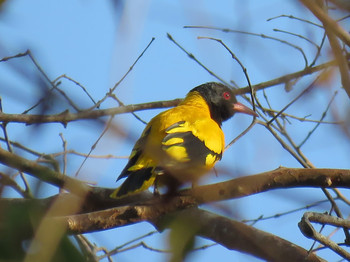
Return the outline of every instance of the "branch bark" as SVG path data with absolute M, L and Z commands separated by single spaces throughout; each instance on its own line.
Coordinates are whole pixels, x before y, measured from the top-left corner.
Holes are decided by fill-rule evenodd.
M 335 21 L 321 8 L 316 1 L 312 0 L 301 0 L 302 3 L 321 21 L 323 25 L 331 46 L 334 55 L 338 65 L 341 77 L 343 87 L 350 98 L 350 82 L 349 67 L 346 59 L 343 53 L 340 45 L 338 41 L 338 38 L 342 40 L 350 48 L 350 34 L 345 30 Z
M 348 261 L 350 260 L 350 254 L 346 250 L 342 248 L 330 238 L 323 235 L 319 232 L 312 226 L 311 222 L 315 222 L 323 225 L 327 225 L 327 224 L 335 226 L 342 227 L 350 228 L 350 223 L 348 220 L 337 217 L 334 217 L 327 214 L 323 214 L 312 212 L 306 212 L 303 216 L 301 220 L 298 225 L 302 233 L 307 237 L 315 240 L 321 243 L 325 246 L 328 247 Z M 349 243 L 344 243 L 347 244 Z
M 274 189 L 297 187 L 310 187 L 333 188 L 339 187 L 344 188 L 350 188 L 350 170 L 340 169 L 315 169 L 293 168 L 278 168 L 278 169 L 254 175 L 237 178 L 229 181 L 197 187 L 181 191 L 177 197 L 181 198 L 185 203 L 200 204 L 242 197 Z M 108 197 L 112 190 L 97 187 L 93 188 L 86 185 L 81 181 L 63 175 L 37 163 L 23 158 L 0 148 L 0 163 L 24 172 L 29 174 L 43 181 L 67 190 L 76 195 L 86 197 L 82 212 L 87 211 L 96 210 L 122 204 L 128 204 L 128 198 L 117 200 L 113 200 Z M 132 203 L 144 201 L 145 194 L 132 196 Z
M 237 198 L 259 193 L 270 190 L 275 189 L 298 187 L 309 187 L 334 188 L 338 187 L 345 188 L 350 188 L 350 170 L 342 169 L 315 169 L 293 168 L 282 168 L 250 176 L 241 177 L 220 183 L 196 187 L 191 190 L 180 192 L 184 195 L 192 195 L 199 204 L 211 202 Z
M 67 110 L 61 113 L 53 115 L 44 115 L 22 114 L 8 114 L 0 112 L 0 121 L 7 123 L 20 123 L 31 124 L 54 123 L 62 123 L 65 127 L 69 121 L 70 122 L 85 119 L 96 119 L 105 116 L 109 116 L 126 113 L 154 108 L 165 108 L 177 105 L 182 99 L 173 99 L 175 100 L 152 102 L 134 105 L 129 105 L 111 108 L 106 109 L 94 110 L 87 110 L 76 113 L 72 113 Z
M 237 250 L 263 259 L 267 261 L 283 261 L 287 262 L 304 261 L 323 261 L 321 258 L 290 242 L 276 236 L 240 222 L 235 221 L 222 216 L 217 215 L 210 212 L 199 209 L 192 208 L 181 212 L 180 216 L 189 216 L 196 224 L 199 228 L 198 235 L 216 242 L 231 250 Z
M 47 167 L 41 165 L 33 161 L 26 159 L 15 154 L 0 148 L 0 163 L 26 173 L 35 177 L 39 179 L 44 182 L 48 183 L 67 190 L 75 194 L 85 196 L 90 189 L 90 187 L 83 182 L 70 177 L 66 176 Z
M 290 242 L 271 234 L 257 229 L 251 226 L 196 208 L 190 208 L 180 211 L 178 210 L 180 202 L 175 201 L 170 204 L 164 202 L 159 205 L 132 206 L 116 208 L 101 212 L 99 216 L 94 216 L 95 225 L 108 221 L 111 223 L 118 221 L 118 226 L 122 226 L 128 224 L 132 224 L 141 220 L 150 222 L 157 228 L 162 230 L 166 228 L 171 229 L 171 221 L 175 218 L 180 217 L 186 221 L 196 229 L 194 234 L 214 241 L 222 245 L 231 250 L 235 250 L 253 255 L 269 261 L 324 261 L 312 253 L 309 253 L 304 249 Z M 70 234 L 85 233 L 86 225 L 91 223 L 87 221 L 88 217 L 83 215 L 55 219 L 57 223 L 62 223 L 64 220 Z
M 86 196 L 85 203 L 83 203 L 79 214 L 66 214 L 52 213 L 51 219 L 71 234 L 77 234 L 103 230 L 132 224 L 140 222 L 147 221 L 159 227 L 161 221 L 164 217 L 186 209 L 192 210 L 191 207 L 210 202 L 241 197 L 277 188 L 306 187 L 345 187 L 350 188 L 350 170 L 332 169 L 305 169 L 279 168 L 279 169 L 247 177 L 243 177 L 220 183 L 181 191 L 177 197 L 169 198 L 157 197 L 148 192 L 133 196 L 133 200 L 128 199 L 114 200 L 108 198 L 111 189 L 93 188 Z M 198 235 L 214 240 L 229 248 L 252 254 L 271 261 L 288 261 L 285 259 L 294 258 L 290 261 L 322 261 L 314 255 L 306 256 L 306 251 L 279 238 L 232 220 L 201 211 L 187 211 L 191 212 L 201 212 L 202 219 L 195 215 L 197 224 L 201 225 Z M 23 206 L 26 200 L 9 200 L 1 199 L 0 204 L 0 209 L 5 210 L 10 206 L 15 209 L 16 203 Z M 57 204 L 57 196 L 50 199 L 35 200 L 40 206 L 43 214 L 43 202 L 49 205 L 55 201 Z M 21 233 L 28 236 L 33 232 L 32 228 L 27 228 L 21 224 Z M 68 193 L 59 195 L 60 201 L 66 201 L 72 197 Z M 31 172 L 39 171 L 45 168 L 35 163 L 34 168 L 30 168 Z M 13 161 L 12 167 L 28 170 L 18 165 L 18 161 Z M 119 205 L 120 206 L 107 209 L 107 206 Z M 5 227 L 0 220 L 0 229 Z M 285 256 L 289 253 L 294 253 L 294 256 Z M 27 218 L 28 227 L 32 226 Z M 13 158 L 13 153 L 7 156 Z M 30 204 L 34 200 L 27 200 Z M 284 251 L 277 252 L 279 248 Z M 68 198 L 63 197 L 67 194 Z
M 349 33 L 345 30 L 335 21 L 325 13 L 315 0 L 299 0 L 322 22 L 322 24 L 326 27 L 330 27 L 331 31 L 335 33 L 337 37 L 339 37 L 346 45 L 350 47 L 350 37 Z

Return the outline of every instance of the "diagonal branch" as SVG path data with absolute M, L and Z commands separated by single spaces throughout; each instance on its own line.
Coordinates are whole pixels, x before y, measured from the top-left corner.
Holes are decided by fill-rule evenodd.
M 192 190 L 182 191 L 182 195 L 193 195 L 196 200 L 199 204 L 224 200 L 238 198 L 263 192 L 274 189 L 290 188 L 297 187 L 315 187 L 336 188 L 334 187 L 350 188 L 350 170 L 342 169 L 328 169 L 296 168 L 278 168 L 278 169 L 254 175 L 242 177 L 219 183 L 192 188 Z
M 321 7 L 318 5 L 316 1 L 312 0 L 299 0 L 322 22 L 322 24 L 325 26 L 329 27 L 336 35 L 338 37 L 348 46 L 350 47 L 350 37 L 349 33 L 345 30 L 335 21 L 323 11 Z
M 342 50 L 337 38 L 341 39 L 349 48 L 350 46 L 350 34 L 347 32 L 335 21 L 318 5 L 316 1 L 310 0 L 301 0 L 302 3 L 321 21 L 323 25 L 331 46 L 334 55 L 338 65 L 340 72 L 343 87 L 347 93 L 350 98 L 350 80 L 349 67 L 346 59 L 342 52 Z
M 350 228 L 350 224 L 348 220 L 336 217 L 331 216 L 327 214 L 323 214 L 312 212 L 305 212 L 301 220 L 298 224 L 300 230 L 307 238 L 311 238 L 319 242 L 328 247 L 341 256 L 347 260 L 350 260 L 350 254 L 346 250 L 342 248 L 336 243 L 327 237 L 316 231 L 314 227 L 310 223 L 313 222 L 318 223 L 323 225 L 327 224 L 339 227 L 343 227 Z
M 243 223 L 235 221 L 225 217 L 214 214 L 204 210 L 192 208 L 181 212 L 180 216 L 189 216 L 196 224 L 199 229 L 198 235 L 216 242 L 231 250 L 237 250 L 261 258 L 266 261 L 282 261 L 286 262 L 303 261 L 323 261 L 322 259 L 300 247 L 290 242 L 279 237 L 247 225 Z
M 89 191 L 89 187 L 83 182 L 64 175 L 49 168 L 44 166 L 40 165 L 34 161 L 29 160 L 12 153 L 0 148 L 0 163 L 26 173 L 35 177 L 39 179 L 44 182 L 54 185 L 67 190 L 77 195 L 85 195 Z

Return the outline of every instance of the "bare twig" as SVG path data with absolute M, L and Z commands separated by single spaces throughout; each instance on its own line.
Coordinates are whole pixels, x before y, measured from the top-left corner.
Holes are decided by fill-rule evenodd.
M 225 33 L 236 33 L 260 37 L 264 39 L 268 39 L 280 42 L 280 43 L 285 44 L 299 51 L 302 55 L 305 62 L 305 68 L 308 67 L 308 61 L 306 56 L 302 48 L 287 41 L 275 37 L 267 36 L 269 35 L 255 33 L 238 30 L 229 29 L 225 28 L 212 27 L 208 26 L 184 26 L 184 28 L 199 28 L 204 29 L 217 30 L 221 31 Z
M 253 111 L 255 111 L 255 107 L 254 96 L 255 93 L 253 89 L 252 88 L 248 73 L 246 68 L 243 64 L 238 58 L 230 49 L 221 39 L 218 39 L 210 37 L 198 37 L 198 39 L 208 39 L 216 41 L 220 43 L 230 54 L 233 59 L 238 62 L 238 63 L 242 69 L 247 81 L 248 85 L 249 89 L 250 87 L 251 102 L 253 107 Z M 255 119 L 255 116 L 254 117 Z
M 57 85 L 52 81 L 50 79 L 46 73 L 42 68 L 38 62 L 32 54 L 30 50 L 27 50 L 26 54 L 30 59 L 35 66 L 42 75 L 46 81 L 50 84 L 51 88 L 52 89 L 48 90 L 49 93 L 54 90 L 55 90 L 66 99 L 69 104 L 78 112 L 80 111 L 80 110 L 76 104 L 70 99 L 66 93 L 59 89 Z M 23 112 L 23 114 L 26 114 L 33 109 L 43 102 L 47 97 L 46 96 L 42 98 L 30 108 Z
M 284 14 L 281 15 L 267 19 L 266 21 L 271 21 L 275 19 L 282 18 L 288 18 L 293 19 L 306 23 L 313 25 L 320 28 L 323 28 L 323 26 L 310 21 L 302 18 L 296 17 L 292 15 L 282 15 Z
M 96 147 L 99 142 L 110 127 L 114 118 L 114 116 L 111 116 L 108 121 L 104 129 L 96 141 L 91 147 L 90 150 L 79 167 L 76 173 L 75 172 L 75 177 L 77 177 L 81 169 L 85 163 L 87 161 L 88 157 Z
M 314 67 L 308 67 L 304 69 L 294 73 L 284 75 L 284 76 L 280 77 L 252 86 L 253 90 L 257 91 L 263 89 L 277 85 L 285 83 L 287 83 L 292 80 L 298 78 L 311 74 L 336 65 L 336 61 L 334 60 Z M 237 89 L 237 94 L 249 93 L 249 86 Z M 349 57 L 346 58 L 349 59 Z
M 235 138 L 226 145 L 225 150 L 226 150 L 231 146 L 238 140 L 251 130 L 256 123 L 257 123 L 255 119 L 256 118 L 254 118 L 251 124 L 242 132 Z
M 65 189 L 75 194 L 80 195 L 84 195 L 91 189 L 82 182 L 74 179 L 70 177 L 62 175 L 62 174 L 44 166 L 40 165 L 33 161 L 28 160 L 17 155 L 0 148 L 0 163 L 31 175 L 36 177 L 42 181 Z
M 211 75 L 216 78 L 223 83 L 229 86 L 229 82 L 228 84 L 227 82 L 212 71 L 209 69 L 202 63 L 191 53 L 189 52 L 176 41 L 174 39 L 168 32 L 167 35 L 168 39 L 174 43 L 177 46 L 184 52 L 188 55 L 188 57 L 195 61 L 198 64 L 203 68 Z
M 345 43 L 350 47 L 350 37 L 349 33 L 345 30 L 335 21 L 323 11 L 321 7 L 318 5 L 316 1 L 312 0 L 299 0 L 323 23 L 324 28 L 325 27 L 329 27 L 333 33 L 335 33 L 337 37 L 338 37 Z
M 77 81 L 68 76 L 64 74 L 60 76 L 53 80 L 53 82 L 58 84 L 58 80 L 62 78 L 66 79 L 72 82 L 82 89 L 83 91 L 89 98 L 93 103 L 94 104 L 96 104 L 95 100 L 93 98 L 89 93 L 85 87 Z
M 152 231 L 148 233 L 147 233 L 136 238 L 131 240 L 124 243 L 123 244 L 123 245 L 116 247 L 108 252 L 104 255 L 100 256 L 100 259 L 102 259 L 108 256 L 112 256 L 113 255 L 122 252 L 119 250 L 121 250 L 130 245 L 136 242 L 141 240 L 142 239 L 146 238 L 155 234 L 159 232 L 157 231 Z
M 274 116 L 267 124 L 268 125 L 270 125 L 275 119 L 279 117 L 281 113 L 282 113 L 291 105 L 301 97 L 311 90 L 317 82 L 318 78 L 316 78 L 312 83 L 297 96 L 289 103 Z
M 22 189 L 17 183 L 6 174 L 0 172 L 0 196 L 1 194 L 1 190 L 3 186 L 8 186 L 15 190 L 18 193 L 22 196 L 26 198 L 31 198 L 33 197 L 31 193 L 27 192 L 27 191 Z
M 332 216 L 325 214 L 321 214 L 313 212 L 306 212 L 299 223 L 299 227 L 301 231 L 306 237 L 314 239 L 326 246 L 330 248 L 335 252 L 340 255 L 345 259 L 350 260 L 350 254 L 343 249 L 337 244 L 316 231 L 311 224 L 312 221 L 317 223 L 333 225 L 334 226 L 350 228 L 350 221 L 340 218 Z
M 155 39 L 154 36 L 145 48 L 137 58 L 133 64 L 131 65 L 129 69 L 117 83 L 110 89 L 108 93 L 93 106 L 88 109 L 89 111 L 99 107 L 115 90 L 120 84 L 127 76 L 133 69 L 134 67 L 141 58 L 145 53 L 148 49 Z
M 312 130 L 310 131 L 309 132 L 305 138 L 300 144 L 298 147 L 298 148 L 302 147 L 304 143 L 308 140 L 313 133 L 319 126 L 319 125 L 324 122 L 322 122 L 324 118 L 325 118 L 328 111 L 331 105 L 334 100 L 334 99 L 337 94 L 337 92 L 335 92 L 327 106 L 326 110 L 323 113 L 320 119 Z
M 312 208 L 320 205 L 321 204 L 329 202 L 328 199 L 326 200 L 321 200 L 316 202 L 312 204 L 309 204 L 305 206 L 280 213 L 277 213 L 273 215 L 267 216 L 262 215 L 255 219 L 246 219 L 240 221 L 244 223 L 253 222 L 254 225 L 255 224 L 260 221 L 266 220 L 279 218 L 279 217 L 291 214 L 303 210 Z
M 342 52 L 342 50 L 336 36 L 340 38 L 349 48 L 350 46 L 350 34 L 340 26 L 338 23 L 328 16 L 326 12 L 318 5 L 316 1 L 312 0 L 301 0 L 302 3 L 322 22 L 329 40 L 331 46 L 339 67 L 342 82 L 343 86 L 349 97 L 350 97 L 350 81 L 349 66 Z
M 2 124 L 0 125 L 3 131 L 4 135 L 4 139 L 5 141 L 9 152 L 13 153 L 14 152 L 11 144 L 9 138 L 6 126 L 7 126 L 7 122 L 2 122 Z M 32 195 L 30 187 L 26 178 L 23 173 L 24 172 L 19 172 L 21 178 L 24 184 L 25 188 L 25 195 L 29 197 L 32 197 Z M 0 113 L 4 112 L 3 111 L 2 100 L 0 96 Z
M 111 97 L 117 101 L 120 107 L 121 106 L 125 106 L 125 105 L 115 94 L 111 94 Z M 142 119 L 137 114 L 133 112 L 130 113 L 138 120 L 142 123 L 146 125 L 147 125 L 147 122 Z

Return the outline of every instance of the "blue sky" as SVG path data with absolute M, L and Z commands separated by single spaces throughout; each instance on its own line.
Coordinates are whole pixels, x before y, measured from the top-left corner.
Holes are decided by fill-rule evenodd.
M 234 80 L 240 88 L 247 85 L 242 69 L 217 42 L 196 38 L 202 36 L 220 38 L 226 43 L 247 68 L 252 85 L 304 69 L 305 63 L 300 52 L 284 44 L 258 37 L 200 29 L 183 29 L 184 25 L 200 25 L 227 28 L 269 35 L 293 42 L 305 50 L 306 55 L 311 61 L 317 50 L 311 44 L 299 38 L 272 31 L 277 28 L 303 35 L 319 43 L 322 37 L 322 30 L 287 18 L 281 18 L 267 22 L 268 18 L 283 14 L 301 17 L 317 22 L 297 1 L 243 1 L 170 1 L 150 0 L 114 1 L 50 0 L 14 0 L 5 5 L 0 16 L 0 57 L 11 56 L 29 49 L 51 80 L 65 74 L 82 84 L 96 100 L 102 98 L 126 72 L 154 36 L 155 41 L 114 93 L 126 104 L 140 103 L 184 97 L 190 89 L 202 83 L 217 80 L 191 59 L 166 37 L 167 32 L 178 42 L 209 68 L 226 81 Z M 279 144 L 264 127 L 256 125 L 250 132 L 226 151 L 218 167 L 231 170 L 230 175 L 209 176 L 206 182 L 216 182 L 236 176 L 252 174 L 274 169 L 280 166 L 301 167 Z M 87 122 L 69 124 L 67 129 L 58 124 L 43 125 L 40 129 L 13 124 L 8 127 L 10 138 L 36 150 L 48 153 L 62 151 L 62 144 L 58 133 L 64 134 L 68 147 L 87 154 L 104 128 Z M 223 213 L 219 205 L 225 205 L 236 219 L 251 219 L 263 214 L 267 216 L 297 208 L 324 198 L 319 189 L 289 189 L 269 192 L 237 200 L 206 206 L 210 209 Z M 34 104 L 41 91 L 38 85 L 40 73 L 27 58 L 19 58 L 0 64 L 1 83 L 0 92 L 5 112 L 19 113 Z M 349 156 L 350 148 L 339 129 L 331 125 L 322 125 L 302 148 L 304 153 L 316 167 L 350 168 Z M 339 91 L 334 104 L 348 108 L 348 100 L 336 77 L 329 85 L 307 95 L 291 106 L 287 112 L 301 117 L 311 114 L 311 119 L 319 119 L 335 90 Z M 130 115 L 115 116 L 114 123 L 131 135 L 133 141 L 127 141 L 111 132 L 107 133 L 92 153 L 96 155 L 112 154 L 118 156 L 127 156 L 145 125 Z M 94 182 L 99 186 L 116 187 L 115 179 L 126 163 L 126 159 L 88 159 L 80 172 L 79 178 Z M 257 227 L 309 248 L 312 242 L 304 238 L 298 230 L 297 225 L 303 211 L 287 216 L 257 223 Z M 109 249 L 155 229 L 145 223 L 88 235 L 95 243 Z M 217 246 L 192 255 L 187 261 L 256 261 L 251 257 Z M 282 85 L 270 88 L 266 91 L 273 109 L 281 109 L 307 86 L 314 78 L 307 77 L 296 84 L 291 92 L 286 93 Z M 119 261 L 136 261 L 147 256 L 148 261 L 163 261 L 165 256 L 140 248 L 123 253 L 114 258 Z M 238 116 L 223 125 L 228 143 L 250 124 L 251 119 L 246 116 Z M 83 108 L 91 106 L 91 101 L 76 85 L 63 79 L 61 88 Z M 301 142 L 314 125 L 294 121 L 287 126 L 294 140 Z M 70 156 L 66 173 L 75 174 L 84 158 Z M 164 248 L 165 232 L 146 239 L 147 243 L 153 247 Z M 152 110 L 138 113 L 140 117 L 147 121 L 161 110 Z M 54 188 L 46 187 L 39 192 L 39 196 L 48 196 L 58 191 Z M 63 100 L 53 102 L 53 112 L 60 112 L 65 106 Z M 109 98 L 101 108 L 117 106 L 116 102 Z M 319 62 L 324 62 L 330 59 L 325 51 Z M 323 212 L 329 210 L 329 204 L 316 210 Z M 9 190 L 6 196 L 18 196 Z M 347 110 L 339 110 L 342 118 Z M 263 101 L 261 91 L 257 96 Z

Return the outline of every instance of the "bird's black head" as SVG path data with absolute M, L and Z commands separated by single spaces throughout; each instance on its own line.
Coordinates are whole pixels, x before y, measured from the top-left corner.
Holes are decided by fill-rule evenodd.
M 209 82 L 196 87 L 189 92 L 197 91 L 206 101 L 209 106 L 211 117 L 214 120 L 221 126 L 222 122 L 232 117 L 236 112 L 240 112 L 252 115 L 257 116 L 255 112 L 250 109 L 237 101 L 235 96 L 230 88 L 220 83 L 213 82 Z

